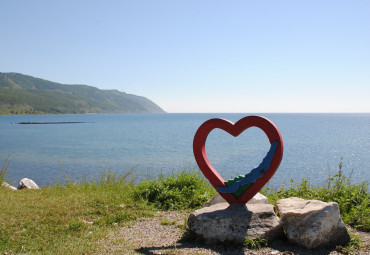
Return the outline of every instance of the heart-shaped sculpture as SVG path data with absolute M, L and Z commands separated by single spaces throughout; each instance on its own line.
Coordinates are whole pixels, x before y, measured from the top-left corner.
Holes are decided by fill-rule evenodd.
M 193 143 L 193 150 L 196 161 L 200 169 L 212 185 L 226 201 L 230 204 L 236 203 L 243 204 L 247 203 L 253 196 L 257 194 L 264 185 L 269 181 L 276 171 L 282 159 L 283 153 L 283 143 L 281 135 L 275 124 L 266 118 L 259 116 L 249 116 L 239 120 L 236 124 L 224 119 L 211 119 L 203 123 L 196 132 Z M 226 182 L 213 167 L 209 161 L 206 152 L 205 145 L 207 137 L 212 130 L 218 128 L 223 130 L 236 137 L 250 127 L 256 127 L 261 129 L 267 136 L 271 145 L 270 149 L 260 165 L 244 176 L 240 176 Z

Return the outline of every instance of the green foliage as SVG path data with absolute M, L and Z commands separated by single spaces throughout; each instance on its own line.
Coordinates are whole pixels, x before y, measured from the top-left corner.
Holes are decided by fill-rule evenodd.
M 256 250 L 260 249 L 264 247 L 268 246 L 268 241 L 266 239 L 258 238 L 248 238 L 244 241 L 243 246 L 246 248 Z
M 135 189 L 133 194 L 135 198 L 147 201 L 156 208 L 162 210 L 181 210 L 195 208 L 199 207 L 211 197 L 215 192 L 213 188 L 208 183 L 199 173 L 183 171 L 177 174 L 173 174 L 167 177 L 160 177 L 155 180 L 144 181 L 135 186 Z
M 340 162 L 338 172 L 332 177 L 328 177 L 326 186 L 316 186 L 309 184 L 308 180 L 304 179 L 298 184 L 294 184 L 292 180 L 289 188 L 286 188 L 284 184 L 278 189 L 272 189 L 266 188 L 262 191 L 269 199 L 273 203 L 282 198 L 293 197 L 299 197 L 305 199 L 315 199 L 327 202 L 333 201 L 338 203 L 343 221 L 356 229 L 369 232 L 370 230 L 370 208 L 369 204 L 370 200 L 370 194 L 368 191 L 368 182 L 362 182 L 358 184 L 353 184 L 350 178 L 343 175 L 342 166 Z
M 81 85 L 65 85 L 16 73 L 0 73 L 0 114 L 42 114 L 89 113 L 154 113 L 163 112 L 163 110 L 151 101 L 143 97 L 128 94 L 114 90 L 100 90 L 91 86 Z

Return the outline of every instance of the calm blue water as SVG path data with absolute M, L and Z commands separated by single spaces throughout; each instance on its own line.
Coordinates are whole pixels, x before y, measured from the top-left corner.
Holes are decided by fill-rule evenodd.
M 64 181 L 63 172 L 74 179 L 80 179 L 83 174 L 92 179 L 104 169 L 120 172 L 135 168 L 141 179 L 188 169 L 198 169 L 193 156 L 192 141 L 197 128 L 205 121 L 211 118 L 225 118 L 235 122 L 241 118 L 252 114 L 98 114 L 94 115 L 48 115 L 26 116 L 0 116 L 0 165 L 8 155 L 11 161 L 6 178 L 15 185 L 22 177 L 29 177 L 42 186 Z M 272 120 L 279 128 L 283 138 L 285 150 L 281 165 L 269 184 L 275 187 L 290 180 L 300 181 L 303 177 L 307 177 L 314 183 L 319 184 L 324 182 L 329 173 L 334 174 L 342 157 L 344 171 L 348 176 L 352 172 L 352 179 L 357 182 L 366 180 L 370 182 L 370 114 L 260 114 Z M 223 131 L 215 130 L 209 135 L 206 146 L 207 154 L 211 162 L 225 179 L 241 174 L 245 174 L 258 165 L 266 154 L 270 146 L 264 133 L 255 127 L 246 131 L 237 138 L 232 137 Z M 15 122 L 35 122 L 66 121 L 81 121 L 87 123 L 54 125 L 19 125 Z

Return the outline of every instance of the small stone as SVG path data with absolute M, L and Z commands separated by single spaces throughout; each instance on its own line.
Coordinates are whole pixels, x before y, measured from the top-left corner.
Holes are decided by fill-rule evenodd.
M 21 179 L 19 184 L 17 188 L 18 190 L 25 189 L 39 189 L 38 185 L 32 180 L 27 178 L 22 178 L 24 179 Z
M 254 197 L 247 202 L 247 204 L 268 204 L 268 200 L 266 196 L 262 195 L 261 193 L 257 193 Z
M 227 203 L 225 199 L 218 193 L 216 193 L 213 197 L 204 204 L 203 207 L 207 207 L 220 203 Z M 247 202 L 247 204 L 268 204 L 267 197 L 259 193 L 257 193 L 254 197 Z
M 86 225 L 93 225 L 93 222 L 91 221 L 82 220 L 81 222 Z
M 3 182 L 2 185 L 3 186 L 9 189 L 13 190 L 17 190 L 18 189 L 14 187 L 5 182 Z
M 282 235 L 282 229 L 281 222 L 274 212 L 273 206 L 268 204 L 250 204 L 244 205 L 234 204 L 230 205 L 227 203 L 219 203 L 211 206 L 202 208 L 191 213 L 188 219 L 188 225 L 191 230 L 210 243 L 224 242 L 241 243 L 247 238 L 262 238 L 271 241 Z
M 334 202 L 330 202 L 328 203 L 317 200 L 305 200 L 300 198 L 293 197 L 277 201 L 277 205 L 283 225 L 285 231 L 288 239 L 292 242 L 310 249 L 323 248 L 330 248 L 339 245 L 345 245 L 350 241 L 350 237 L 344 224 L 340 216 L 338 204 Z

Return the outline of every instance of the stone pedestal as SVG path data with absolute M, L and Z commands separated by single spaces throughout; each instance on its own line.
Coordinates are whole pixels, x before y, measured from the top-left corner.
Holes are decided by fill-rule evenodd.
M 230 205 L 227 203 L 220 203 L 207 207 L 205 207 L 195 211 L 189 216 L 188 223 L 189 228 L 199 236 L 208 242 L 222 242 L 241 243 L 247 238 L 262 238 L 270 241 L 278 237 L 283 234 L 281 222 L 274 212 L 273 206 L 268 204 L 254 204 L 240 205 L 236 204 Z

